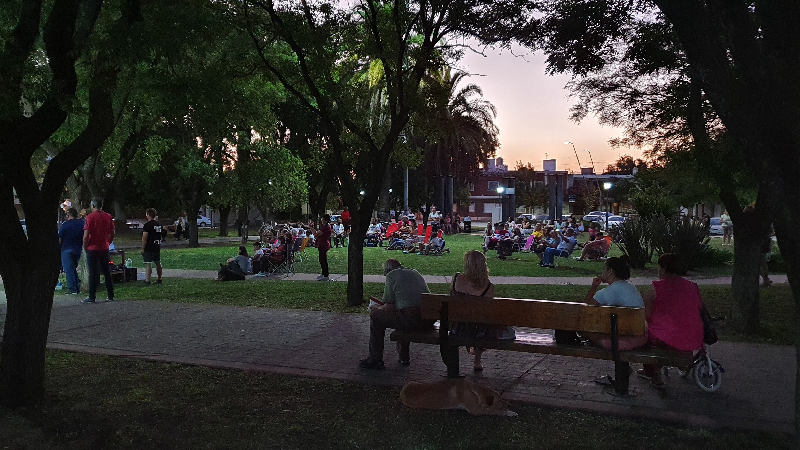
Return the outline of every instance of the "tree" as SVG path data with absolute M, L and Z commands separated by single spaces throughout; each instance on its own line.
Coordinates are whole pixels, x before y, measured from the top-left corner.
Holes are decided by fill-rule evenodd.
M 0 364 L 0 402 L 10 406 L 24 405 L 41 398 L 44 391 L 44 356 L 54 289 L 59 267 L 56 229 L 57 207 L 64 184 L 74 169 L 99 148 L 114 129 L 112 101 L 121 59 L 128 44 L 125 40 L 129 31 L 141 17 L 138 1 L 124 1 L 101 10 L 102 2 L 55 0 L 47 10 L 40 1 L 18 1 L 3 15 L 0 33 L 3 44 L 0 54 L 0 87 L 3 93 L 0 103 L 0 206 L 2 212 L 2 237 L 0 244 L 0 267 L 8 303 Z M 35 154 L 68 119 L 79 85 L 87 85 L 89 115 L 73 138 L 50 160 L 42 178 L 37 180 L 30 164 Z M 17 218 L 12 191 L 16 191 L 26 215 L 28 238 L 23 232 Z M 98 23 L 104 24 L 102 29 L 95 30 Z M 38 65 L 31 66 L 30 61 L 39 61 Z
M 523 164 L 522 161 L 518 161 L 515 168 L 516 178 L 515 184 L 516 192 L 516 203 L 515 207 L 524 206 L 528 212 L 532 212 L 537 207 L 548 208 L 550 199 L 549 192 L 543 183 L 537 184 L 535 177 L 535 169 L 531 163 Z M 569 193 L 574 195 L 574 192 Z
M 327 149 L 331 151 L 331 164 L 338 179 L 343 202 L 352 212 L 352 228 L 348 256 L 348 304 L 363 303 L 363 253 L 362 242 L 384 181 L 384 177 L 401 135 L 420 100 L 419 85 L 430 68 L 439 66 L 444 56 L 440 47 L 448 36 L 459 34 L 477 34 L 521 22 L 519 12 L 526 10 L 527 2 L 487 1 L 388 2 L 372 0 L 361 1 L 353 10 L 341 9 L 333 2 L 270 2 L 241 1 L 232 19 L 244 18 L 243 26 L 250 36 L 261 57 L 264 70 L 276 79 L 307 108 L 318 116 Z M 384 119 L 376 122 L 369 112 L 377 91 L 385 92 L 385 101 L 379 101 Z M 276 58 L 275 51 L 286 48 L 291 50 L 292 58 Z M 500 18 L 491 13 L 496 7 L 504 13 Z M 381 72 L 380 79 L 372 75 Z

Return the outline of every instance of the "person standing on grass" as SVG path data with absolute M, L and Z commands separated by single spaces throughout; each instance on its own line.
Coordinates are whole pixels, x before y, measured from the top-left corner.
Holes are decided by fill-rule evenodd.
M 157 211 L 153 208 L 147 208 L 146 213 L 147 221 L 143 227 L 142 240 L 142 253 L 143 261 L 146 266 L 146 277 L 145 284 L 151 284 L 152 266 L 155 263 L 157 272 L 157 284 L 162 284 L 162 267 L 160 259 L 160 247 L 162 235 L 162 226 L 157 220 Z
M 84 224 L 84 220 L 78 218 L 78 211 L 74 208 L 70 206 L 67 210 L 67 219 L 60 227 L 58 233 L 61 250 L 61 255 L 62 267 L 66 275 L 68 290 L 70 294 L 80 294 L 80 280 L 77 273 L 77 267 L 82 251 L 82 240 Z
M 89 276 L 89 296 L 82 301 L 82 303 L 95 303 L 96 291 L 101 271 L 104 276 L 108 296 L 106 301 L 114 301 L 114 295 L 113 282 L 109 262 L 109 245 L 114 240 L 115 234 L 114 224 L 111 215 L 101 210 L 99 200 L 91 200 L 91 212 L 86 218 L 83 234 L 83 246 L 86 251 Z
M 316 240 L 319 257 L 319 261 L 321 268 L 321 274 L 317 277 L 317 281 L 329 281 L 329 270 L 327 256 L 328 251 L 331 246 L 331 238 L 330 215 L 326 214 L 323 217 L 322 226 L 314 234 Z

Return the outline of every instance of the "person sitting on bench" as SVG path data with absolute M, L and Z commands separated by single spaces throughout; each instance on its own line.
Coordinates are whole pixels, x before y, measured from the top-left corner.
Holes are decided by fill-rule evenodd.
M 630 277 L 630 268 L 627 256 L 609 258 L 606 262 L 603 271 L 599 276 L 594 278 L 584 301 L 587 305 L 604 306 L 615 306 L 637 308 L 644 308 L 643 298 L 636 287 L 628 281 Z M 630 350 L 644 346 L 647 342 L 647 336 L 620 336 L 619 341 L 619 350 Z M 607 349 L 611 349 L 611 340 L 610 335 L 601 333 L 581 333 L 594 344 Z M 597 290 L 602 283 L 608 283 L 608 287 Z
M 649 346 L 653 348 L 663 348 L 681 351 L 693 351 L 702 349 L 704 333 L 701 315 L 702 301 L 697 284 L 683 278 L 679 274 L 684 272 L 684 267 L 679 255 L 666 252 L 658 258 L 659 272 L 659 280 L 653 281 L 653 291 L 644 299 L 649 337 Z M 659 387 L 664 385 L 660 375 L 661 366 L 653 364 L 647 364 L 637 372 L 639 376 L 649 379 L 654 386 Z
M 420 312 L 421 294 L 430 292 L 424 278 L 416 270 L 403 267 L 397 259 L 389 259 L 384 263 L 385 284 L 383 298 L 380 300 L 373 298 L 371 304 L 377 305 L 370 308 L 370 331 L 369 356 L 359 361 L 359 366 L 364 369 L 384 369 L 383 357 L 385 333 L 386 328 L 391 328 L 407 330 L 429 328 L 433 326 L 433 321 L 422 321 Z M 398 345 L 399 361 L 402 366 L 408 366 L 410 362 L 409 349 L 409 342 Z
M 456 273 L 452 281 L 450 295 L 467 295 L 491 298 L 494 296 L 494 285 L 489 281 L 488 270 L 485 255 L 481 252 L 470 250 L 464 254 L 464 274 Z M 514 340 L 516 336 L 515 331 L 512 327 L 503 325 L 488 325 L 465 323 L 454 323 L 450 333 L 456 336 L 476 338 L 487 338 L 509 340 Z M 468 348 L 468 352 L 474 356 L 473 369 L 477 372 L 482 371 L 481 357 L 484 350 L 478 347 Z

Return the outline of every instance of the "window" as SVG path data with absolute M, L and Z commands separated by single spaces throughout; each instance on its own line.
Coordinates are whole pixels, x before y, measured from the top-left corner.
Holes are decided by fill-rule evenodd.
M 473 182 L 469 182 L 468 184 L 468 188 L 469 192 L 474 192 L 475 188 L 475 184 Z
M 474 213 L 475 211 L 475 203 L 473 202 L 474 203 L 470 203 L 469 207 L 469 211 L 470 213 Z
M 496 193 L 499 183 L 498 181 L 489 181 L 488 184 L 488 189 L 490 193 Z
M 493 213 L 497 211 L 501 208 L 501 204 L 499 203 L 484 203 L 483 205 L 484 209 L 483 213 L 489 213 L 489 214 Z

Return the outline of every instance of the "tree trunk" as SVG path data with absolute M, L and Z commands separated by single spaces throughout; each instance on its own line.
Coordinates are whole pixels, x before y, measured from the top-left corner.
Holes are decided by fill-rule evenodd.
M 249 233 L 248 228 L 248 220 L 249 210 L 247 206 L 240 206 L 237 212 L 239 225 L 241 229 L 241 245 L 246 245 Z
M 743 225 L 748 222 L 741 222 L 735 224 L 736 232 L 742 237 L 734 240 L 734 263 L 731 286 L 734 299 L 731 315 L 738 327 L 746 334 L 756 334 L 760 326 L 760 318 L 759 307 L 760 303 L 759 286 L 759 264 L 761 256 L 762 239 L 750 237 L 761 236 L 754 230 L 749 230 Z
M 55 217 L 54 208 L 42 208 L 26 211 L 26 219 L 29 235 L 38 237 L 30 240 L 25 239 L 18 221 L 11 232 L 19 239 L 16 244 L 9 246 L 10 251 L 0 252 L 2 276 L 7 299 L 7 311 L 2 344 L 2 357 L 0 361 L 0 401 L 7 406 L 13 407 L 30 404 L 41 399 L 44 393 L 45 353 L 54 289 L 58 278 L 59 252 L 57 237 L 52 226 Z M 16 222 L 16 213 L 12 217 Z
M 348 246 L 348 268 L 347 270 L 348 276 L 347 301 L 349 306 L 356 306 L 364 303 L 363 282 L 363 242 L 366 236 L 371 208 L 369 213 L 365 213 L 360 210 L 351 215 L 351 229 Z
M 231 210 L 231 206 L 225 206 L 227 207 L 222 207 L 218 209 L 220 216 L 220 224 L 218 236 L 223 237 L 228 236 L 228 221 Z

